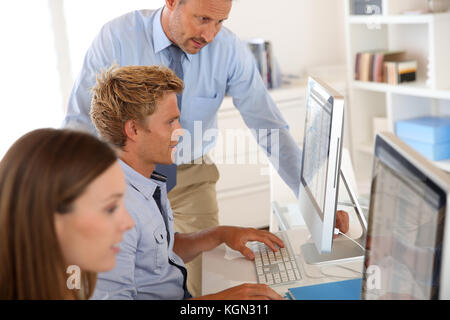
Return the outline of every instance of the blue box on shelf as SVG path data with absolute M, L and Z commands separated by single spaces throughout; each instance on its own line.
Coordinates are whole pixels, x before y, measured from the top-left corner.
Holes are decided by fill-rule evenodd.
M 423 117 L 397 121 L 395 125 L 396 135 L 403 140 L 414 149 L 429 159 L 435 161 L 446 159 L 450 158 L 450 117 Z
M 450 117 L 433 117 L 429 116 L 427 117 L 423 117 L 397 121 L 395 125 L 396 135 L 400 137 L 414 140 L 419 142 L 430 143 L 444 143 L 450 141 Z
M 450 141 L 445 143 L 437 143 L 433 144 L 429 143 L 425 143 L 401 137 L 400 138 L 404 141 L 410 146 L 417 151 L 426 157 L 431 160 L 436 161 L 442 160 L 450 158 Z

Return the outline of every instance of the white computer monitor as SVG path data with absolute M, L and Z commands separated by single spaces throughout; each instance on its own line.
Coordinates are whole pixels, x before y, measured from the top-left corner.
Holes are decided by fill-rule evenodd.
M 303 148 L 299 195 L 299 205 L 300 211 L 310 232 L 313 242 L 304 244 L 301 249 L 307 263 L 315 264 L 346 259 L 362 259 L 364 255 L 362 248 L 349 240 L 340 241 L 333 244 L 333 240 L 340 179 L 342 177 L 353 202 L 360 211 L 359 206 L 353 192 L 349 189 L 340 169 L 344 122 L 344 97 L 332 88 L 318 79 L 312 77 L 308 78 L 308 88 L 306 104 L 305 130 Z M 366 224 L 361 211 L 359 218 L 364 230 Z
M 448 206 L 450 186 L 448 175 L 437 168 L 392 133 L 382 133 L 377 136 L 375 141 L 368 229 L 364 269 L 362 299 L 450 299 L 450 246 L 450 219 L 445 219 L 449 212 Z

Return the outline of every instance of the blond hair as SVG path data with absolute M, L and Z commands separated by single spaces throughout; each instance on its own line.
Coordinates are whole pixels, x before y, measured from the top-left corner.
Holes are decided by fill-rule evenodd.
M 129 120 L 144 121 L 146 117 L 154 113 L 158 102 L 168 93 L 181 93 L 183 89 L 183 81 L 177 77 L 173 71 L 168 68 L 160 66 L 131 66 L 119 67 L 116 65 L 104 71 L 97 78 L 97 83 L 92 90 L 93 95 L 91 105 L 91 118 L 101 137 L 118 147 L 123 148 L 126 142 L 126 136 L 124 130 L 125 122 Z

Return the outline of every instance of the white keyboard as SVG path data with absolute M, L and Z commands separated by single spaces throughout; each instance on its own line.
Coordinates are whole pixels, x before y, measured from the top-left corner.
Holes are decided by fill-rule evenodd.
M 302 279 L 301 273 L 294 255 L 292 249 L 282 233 L 276 235 L 283 240 L 285 247 L 283 248 L 278 248 L 278 251 L 274 252 L 263 243 L 257 242 L 252 243 L 250 247 L 255 254 L 254 262 L 258 281 L 260 283 L 270 285 L 280 285 L 297 281 Z

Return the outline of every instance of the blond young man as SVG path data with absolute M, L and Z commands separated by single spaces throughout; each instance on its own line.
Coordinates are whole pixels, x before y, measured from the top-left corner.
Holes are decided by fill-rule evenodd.
M 187 276 L 184 262 L 189 262 L 203 252 L 210 250 L 223 243 L 240 252 L 249 259 L 254 259 L 253 253 L 245 246 L 248 241 L 262 241 L 274 250 L 283 246 L 283 242 L 270 232 L 247 228 L 220 226 L 193 233 L 174 233 L 173 214 L 167 197 L 166 178 L 154 170 L 157 164 L 171 164 L 178 139 L 182 132 L 176 94 L 183 90 L 183 83 L 169 68 L 153 66 L 130 66 L 119 68 L 114 66 L 99 77 L 93 91 L 91 114 L 92 120 L 102 138 L 120 148 L 120 163 L 124 171 L 127 183 L 127 190 L 125 196 L 125 204 L 128 211 L 133 217 L 136 223 L 135 227 L 126 233 L 117 256 L 117 264 L 114 270 L 99 274 L 94 299 L 185 299 L 191 297 L 186 285 Z M 258 284 L 244 284 L 218 293 L 197 298 L 206 299 L 281 299 L 280 295 L 267 286 Z

